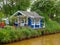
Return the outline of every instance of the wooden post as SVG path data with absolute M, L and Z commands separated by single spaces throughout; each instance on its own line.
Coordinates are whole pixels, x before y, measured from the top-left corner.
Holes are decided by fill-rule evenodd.
M 20 16 L 17 16 L 18 20 L 18 27 L 20 27 Z

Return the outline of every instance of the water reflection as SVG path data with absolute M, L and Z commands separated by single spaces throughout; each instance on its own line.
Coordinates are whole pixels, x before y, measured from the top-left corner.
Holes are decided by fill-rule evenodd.
M 5 45 L 60 45 L 60 34 L 52 34 L 54 35 L 42 36 L 38 38 L 36 38 L 25 40 L 19 42 L 8 44 Z

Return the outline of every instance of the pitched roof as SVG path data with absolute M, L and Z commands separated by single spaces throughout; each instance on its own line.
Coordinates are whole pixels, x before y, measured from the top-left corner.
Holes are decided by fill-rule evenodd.
M 23 11 L 18 11 L 12 15 L 18 15 L 16 14 L 20 13 L 25 16 L 33 18 L 45 18 L 41 16 L 35 12 L 31 12 Z

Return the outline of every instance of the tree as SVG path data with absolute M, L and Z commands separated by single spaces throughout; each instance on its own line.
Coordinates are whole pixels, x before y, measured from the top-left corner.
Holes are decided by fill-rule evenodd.
M 38 13 L 43 16 L 48 16 L 52 18 L 52 14 L 53 16 L 55 12 L 55 1 L 53 0 L 40 0 L 36 1 L 33 5 L 31 9 L 33 10 L 31 11 L 36 11 Z
M 3 1 L 1 0 L 0 0 L 1 3 Z
M 4 4 L 2 9 L 5 15 L 8 16 L 6 15 L 11 15 L 18 10 L 27 10 L 27 9 L 30 5 L 30 0 L 6 0 L 6 4 Z M 9 3 L 8 4 L 8 2 L 9 2 Z
M 56 7 L 56 17 L 55 15 L 54 20 L 58 22 L 59 24 L 60 22 L 60 0 L 58 1 L 57 1 L 56 5 L 55 9 Z
M 46 28 L 44 29 L 52 31 L 57 29 L 60 28 L 60 26 L 56 21 L 56 19 L 57 17 L 54 17 L 54 13 L 56 16 L 59 14 L 60 14 L 60 3 L 59 1 L 59 5 L 57 1 L 58 0 L 39 0 L 37 1 L 33 4 L 31 9 L 32 11 L 36 11 L 36 12 L 46 18 L 45 19 L 46 25 L 45 23 Z M 55 18 L 55 21 L 51 20 L 54 18 Z

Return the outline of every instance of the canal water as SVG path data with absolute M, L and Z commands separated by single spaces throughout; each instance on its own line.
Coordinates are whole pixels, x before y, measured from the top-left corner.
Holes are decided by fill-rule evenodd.
M 42 36 L 37 38 L 27 39 L 29 40 L 24 40 L 22 41 L 9 44 L 5 44 L 8 45 L 60 45 L 60 34 L 59 33 L 57 34 L 50 35 Z

